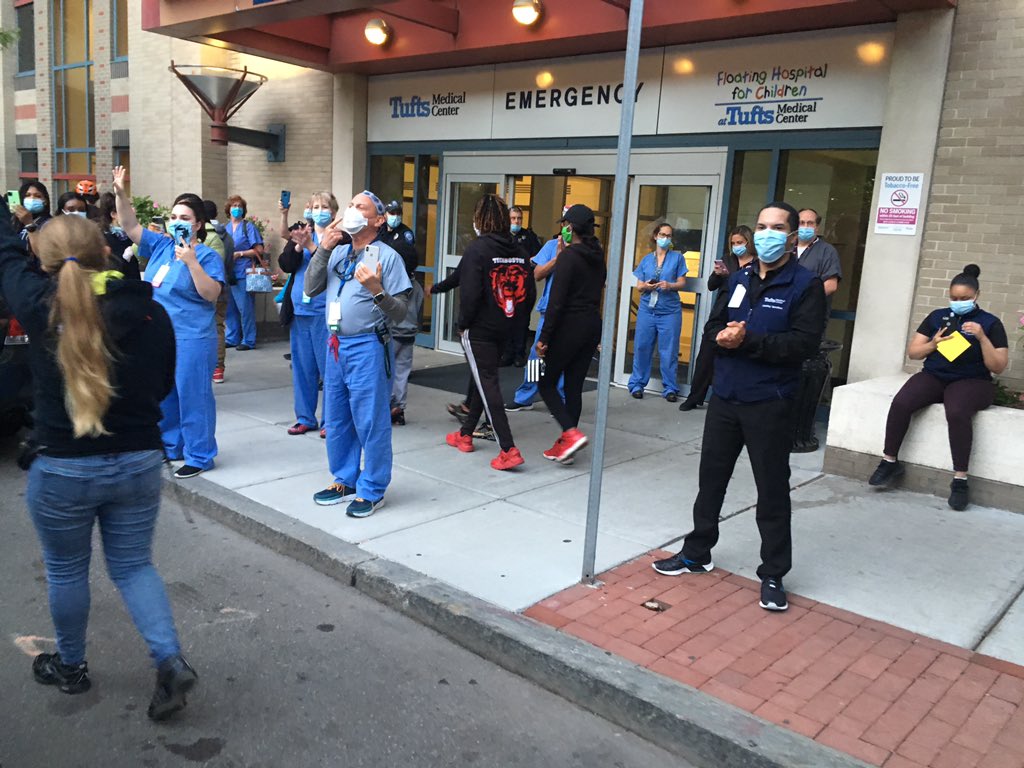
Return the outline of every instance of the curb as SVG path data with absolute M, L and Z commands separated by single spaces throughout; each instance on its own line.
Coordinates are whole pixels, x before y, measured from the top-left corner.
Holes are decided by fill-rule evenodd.
M 500 608 L 397 563 L 391 562 L 205 479 L 196 478 L 183 483 L 164 476 L 164 492 L 186 509 L 198 512 L 275 551 L 299 561 L 434 630 L 480 656 L 592 712 L 697 765 L 712 768 L 868 768 L 866 763 L 764 720 L 684 684 L 678 683 L 531 619 Z

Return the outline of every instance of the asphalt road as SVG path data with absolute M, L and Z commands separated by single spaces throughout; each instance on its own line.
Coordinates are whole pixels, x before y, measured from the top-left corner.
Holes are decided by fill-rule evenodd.
M 38 545 L 23 505 L 25 476 L 13 465 L 13 443 L 2 441 L 0 453 L 0 768 L 150 768 L 199 765 L 220 768 L 301 768 L 313 766 L 413 768 L 440 766 L 502 767 L 678 768 L 686 762 L 450 643 L 446 639 L 358 593 L 172 503 L 164 504 L 157 535 L 156 561 L 169 589 L 185 651 L 200 675 L 200 684 L 175 722 L 152 724 L 145 714 L 154 681 L 146 651 L 105 572 L 97 543 L 92 572 L 92 604 L 88 657 L 94 687 L 85 695 L 69 696 L 34 683 L 29 667 L 33 649 L 51 650 L 53 636 Z

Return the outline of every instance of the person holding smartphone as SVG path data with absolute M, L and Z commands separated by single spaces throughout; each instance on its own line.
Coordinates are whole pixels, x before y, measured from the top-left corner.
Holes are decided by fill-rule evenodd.
M 224 211 L 229 217 L 227 228 L 234 245 L 234 276 L 237 282 L 230 286 L 226 330 L 226 345 L 235 347 L 239 351 L 247 351 L 254 348 L 256 341 L 255 299 L 246 289 L 246 272 L 255 264 L 263 264 L 264 243 L 259 231 L 252 221 L 247 220 L 247 202 L 240 196 L 234 195 L 228 198 Z
M 669 223 L 664 223 L 655 228 L 650 240 L 655 249 L 645 256 L 634 271 L 640 296 L 636 320 L 632 374 L 627 387 L 634 399 L 642 399 L 651 375 L 653 356 L 657 344 L 663 389 L 662 396 L 669 402 L 677 402 L 679 390 L 677 373 L 682 317 L 682 304 L 678 295 L 685 285 L 687 266 L 682 253 L 672 249 L 673 228 Z
M 34 253 L 33 242 L 37 232 L 51 219 L 51 202 L 47 187 L 40 182 L 34 180 L 22 184 L 18 192 L 21 204 L 10 207 L 16 230 L 26 244 L 30 254 Z
M 185 462 L 173 474 L 178 479 L 192 478 L 213 467 L 216 454 L 216 405 L 213 394 L 212 379 L 217 356 L 217 339 L 215 304 L 222 290 L 225 277 L 223 263 L 214 250 L 198 241 L 205 224 L 205 211 L 201 198 L 192 194 L 181 194 L 175 201 L 169 217 L 169 237 L 145 229 L 139 223 L 124 188 L 125 169 L 119 165 L 113 172 L 113 183 L 118 217 L 127 236 L 139 246 L 140 257 L 148 259 L 143 278 L 152 285 L 155 300 L 162 305 L 170 317 L 175 333 L 177 361 L 174 387 L 162 403 L 163 418 L 160 423 L 166 459 Z
M 730 276 L 751 263 L 756 256 L 752 230 L 743 224 L 732 229 L 729 234 L 729 247 L 721 259 L 715 259 L 713 271 L 707 282 L 708 293 L 716 291 L 726 285 Z M 702 337 L 692 376 L 690 392 L 679 406 L 680 411 L 690 411 L 704 404 L 714 374 L 715 340 L 705 332 Z
M 920 325 L 908 344 L 907 355 L 912 360 L 924 360 L 923 370 L 910 377 L 894 398 L 887 417 L 883 458 L 869 480 L 871 487 L 891 487 L 905 472 L 897 457 L 914 413 L 929 405 L 943 403 L 947 420 L 953 471 L 948 505 L 959 512 L 969 504 L 968 469 L 973 440 L 973 416 L 993 403 L 996 389 L 991 375 L 1003 373 L 1008 363 L 1008 341 L 1005 328 L 999 318 L 978 306 L 980 267 L 970 263 L 950 282 L 948 307 L 932 311 Z

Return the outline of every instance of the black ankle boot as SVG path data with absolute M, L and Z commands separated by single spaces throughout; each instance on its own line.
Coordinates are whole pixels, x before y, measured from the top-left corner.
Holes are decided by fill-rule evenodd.
M 195 671 L 182 656 L 178 655 L 162 662 L 158 668 L 156 687 L 147 714 L 154 721 L 164 720 L 186 706 L 186 695 L 196 684 L 198 677 Z
M 44 653 L 36 656 L 32 665 L 33 674 L 36 681 L 41 684 L 57 686 L 61 692 L 74 695 L 88 691 L 91 686 L 87 663 L 83 661 L 80 665 L 66 665 L 62 663 L 59 653 L 48 654 Z

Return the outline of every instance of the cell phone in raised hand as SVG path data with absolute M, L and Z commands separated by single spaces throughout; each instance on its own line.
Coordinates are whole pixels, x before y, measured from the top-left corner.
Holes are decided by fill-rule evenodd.
M 286 208 L 290 208 L 291 194 L 289 190 L 282 190 L 280 200 L 282 207 Z
M 365 266 L 373 272 L 376 273 L 379 262 L 379 247 L 372 245 L 366 247 L 365 253 L 363 257 L 362 262 Z
M 163 216 L 154 216 L 151 221 L 154 224 L 158 226 L 163 230 L 166 231 L 165 220 Z
M 20 194 L 18 190 L 9 190 L 6 197 L 7 203 L 9 208 L 13 208 L 17 206 L 21 205 Z

